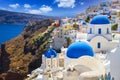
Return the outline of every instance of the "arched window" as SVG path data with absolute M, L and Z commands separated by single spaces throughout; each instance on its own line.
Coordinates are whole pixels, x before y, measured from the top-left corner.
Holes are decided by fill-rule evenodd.
M 100 48 L 101 48 L 101 44 L 102 43 L 98 42 L 97 47 Z

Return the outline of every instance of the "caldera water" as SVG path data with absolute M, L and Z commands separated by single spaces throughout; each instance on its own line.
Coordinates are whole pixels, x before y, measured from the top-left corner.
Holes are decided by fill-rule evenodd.
M 12 39 L 19 35 L 23 30 L 23 28 L 25 24 L 0 24 L 0 45 L 3 43 Z

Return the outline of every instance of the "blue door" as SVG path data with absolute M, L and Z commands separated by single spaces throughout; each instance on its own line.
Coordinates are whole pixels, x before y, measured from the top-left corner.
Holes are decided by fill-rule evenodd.
M 99 27 L 98 32 L 98 34 L 101 34 L 101 29 Z

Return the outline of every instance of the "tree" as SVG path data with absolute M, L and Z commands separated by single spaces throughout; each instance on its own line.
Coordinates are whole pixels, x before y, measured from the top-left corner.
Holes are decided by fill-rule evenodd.
M 67 44 L 67 48 L 71 43 L 71 40 L 68 36 L 66 39 Z
M 90 21 L 90 17 L 88 15 L 85 21 L 88 22 Z
M 75 24 L 73 24 L 74 29 L 77 30 L 79 29 L 79 25 Z
M 103 76 L 103 74 L 100 79 L 101 80 L 105 80 Z
M 113 30 L 117 30 L 118 26 L 118 24 L 113 24 L 111 28 Z

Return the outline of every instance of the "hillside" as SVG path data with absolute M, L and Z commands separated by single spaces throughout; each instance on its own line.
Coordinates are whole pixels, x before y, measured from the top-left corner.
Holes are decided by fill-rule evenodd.
M 48 48 L 49 47 L 45 47 L 49 44 L 49 41 L 50 35 L 54 28 L 53 24 L 52 26 L 51 24 L 55 21 L 52 19 L 45 19 L 47 20 L 39 21 L 34 21 L 29 24 L 26 25 L 23 32 L 17 37 L 7 42 L 1 46 L 0 55 L 0 71 L 2 74 L 0 75 L 6 79 L 4 80 L 23 80 L 27 73 L 31 73 L 30 72 L 38 67 L 40 67 L 41 63 L 41 57 Z
M 0 23 L 4 24 L 2 23 L 6 24 L 5 23 L 20 24 L 23 23 L 21 24 L 29 22 L 30 21 L 38 21 L 50 18 L 54 18 L 52 17 L 41 15 L 28 14 L 24 13 L 12 12 L 10 11 L 0 10 Z

